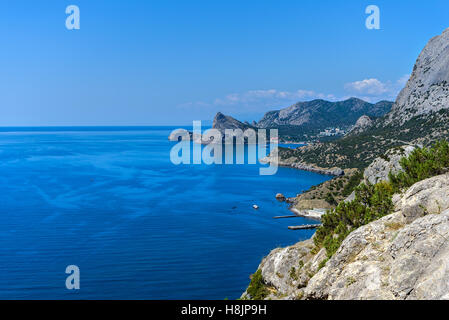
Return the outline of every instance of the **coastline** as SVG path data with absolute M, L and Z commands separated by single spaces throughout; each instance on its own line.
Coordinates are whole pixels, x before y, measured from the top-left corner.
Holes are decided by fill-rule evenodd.
M 300 210 L 296 208 L 292 207 L 291 207 L 288 209 L 296 215 L 296 216 L 301 217 L 307 218 L 319 221 L 321 221 L 322 216 L 326 213 L 326 210 L 324 209 L 317 209 L 319 208 L 312 209 L 308 209 Z
M 284 160 L 277 158 L 277 159 L 270 154 L 266 157 L 260 159 L 260 162 L 266 164 L 273 164 L 277 165 L 281 167 L 285 167 L 292 168 L 300 170 L 312 172 L 320 174 L 332 176 L 336 177 L 343 176 L 345 173 L 343 169 L 337 167 L 331 168 L 322 168 L 312 164 L 297 162 L 297 159 L 293 158 L 288 159 Z

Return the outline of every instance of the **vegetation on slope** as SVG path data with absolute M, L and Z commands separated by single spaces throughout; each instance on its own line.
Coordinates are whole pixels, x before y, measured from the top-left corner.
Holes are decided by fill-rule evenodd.
M 279 155 L 282 159 L 287 159 L 295 156 L 299 161 L 312 164 L 325 168 L 339 167 L 343 169 L 348 168 L 357 168 L 362 169 L 369 165 L 373 160 L 392 148 L 402 146 L 408 143 L 425 145 L 426 147 L 436 140 L 449 138 L 449 109 L 444 109 L 437 112 L 414 117 L 402 125 L 393 124 L 385 126 L 383 123 L 383 119 L 379 119 L 374 127 L 360 134 L 352 136 L 347 136 L 334 142 L 320 143 L 314 144 L 294 150 L 280 150 Z
M 443 140 L 436 143 L 430 148 L 416 148 L 409 157 L 400 159 L 403 170 L 396 174 L 390 174 L 390 179 L 376 184 L 362 184 L 356 188 L 355 193 L 356 195 L 354 200 L 350 202 L 340 202 L 337 207 L 323 216 L 322 221 L 322 226 L 318 229 L 314 238 L 315 245 L 319 248 L 324 247 L 329 258 L 336 252 L 345 238 L 353 231 L 358 228 L 393 212 L 393 207 L 392 198 L 393 194 L 404 190 L 410 187 L 417 182 L 449 171 L 449 143 Z
M 265 284 L 264 283 L 262 275 L 262 271 L 259 269 L 252 275 L 250 284 L 248 288 L 247 287 L 247 292 L 251 297 L 254 300 L 262 300 L 268 296 L 269 292 Z
M 328 209 L 335 208 L 338 203 L 343 200 L 346 199 L 359 184 L 363 177 L 362 171 L 355 169 L 347 169 L 344 176 L 334 177 L 333 179 L 311 187 L 308 191 L 304 192 L 296 197 L 294 207 L 299 210 L 319 208 Z

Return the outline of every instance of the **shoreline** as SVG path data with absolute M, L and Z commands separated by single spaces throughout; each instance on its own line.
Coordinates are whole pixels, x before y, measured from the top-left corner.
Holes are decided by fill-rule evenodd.
M 271 155 L 267 156 L 267 157 L 260 159 L 260 163 L 269 164 L 276 164 L 280 167 L 292 168 L 300 170 L 307 171 L 330 176 L 337 177 L 345 175 L 345 173 L 343 169 L 337 167 L 331 168 L 323 168 L 316 166 L 312 164 L 308 164 L 299 162 L 288 162 L 287 160 L 273 159 Z
M 291 207 L 287 209 L 296 215 L 296 216 L 310 219 L 314 220 L 321 221 L 322 216 L 326 213 L 326 209 L 317 209 L 319 208 L 311 209 L 298 210 L 297 208 Z

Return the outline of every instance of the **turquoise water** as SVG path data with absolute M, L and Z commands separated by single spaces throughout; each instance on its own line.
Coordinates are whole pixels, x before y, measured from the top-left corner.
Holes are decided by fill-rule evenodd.
M 291 197 L 315 184 L 326 181 L 329 177 L 282 167 L 275 176 L 259 176 L 259 165 L 185 165 L 175 166 L 170 162 L 169 153 L 174 143 L 168 141 L 167 137 L 172 128 L 162 127 L 143 128 L 11 128 L 0 131 L 0 299 L 233 299 L 239 297 L 249 283 L 249 275 L 255 271 L 261 259 L 277 246 L 285 246 L 310 237 L 313 231 L 289 231 L 286 226 L 312 222 L 305 219 L 274 220 L 272 216 L 289 214 L 285 204 L 277 202 L 274 197 L 279 191 Z M 65 267 L 76 264 L 81 270 L 81 290 L 70 291 L 65 288 Z M 253 203 L 261 207 L 257 211 L 252 208 Z

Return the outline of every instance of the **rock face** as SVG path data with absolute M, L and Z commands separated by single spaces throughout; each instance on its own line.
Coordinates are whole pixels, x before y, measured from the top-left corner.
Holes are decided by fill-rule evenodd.
M 277 193 L 279 194 L 276 194 L 276 198 L 277 200 L 282 202 L 285 201 L 286 201 L 286 197 L 281 193 Z
M 352 98 L 347 100 L 338 102 L 333 102 L 322 100 L 315 100 L 307 102 L 301 102 L 284 109 L 266 113 L 262 120 L 257 123 L 258 127 L 263 128 L 277 127 L 281 125 L 306 126 L 309 128 L 318 128 L 323 129 L 327 127 L 336 127 L 353 125 L 361 115 L 367 115 L 377 117 L 383 116 L 390 111 L 393 103 L 386 101 L 382 101 L 376 104 L 372 104 L 356 98 Z
M 388 180 L 389 172 L 396 173 L 401 169 L 400 163 L 401 158 L 405 157 L 410 155 L 415 148 L 414 146 L 406 146 L 399 148 L 395 148 L 388 151 L 384 157 L 380 158 L 376 158 L 372 164 L 365 169 L 364 174 L 364 182 L 368 182 L 372 184 L 375 184 L 379 182 Z
M 446 174 L 418 182 L 401 195 L 394 195 L 395 212 L 354 231 L 344 240 L 340 248 L 320 270 L 320 264 L 324 263 L 326 255 L 323 249 L 315 255 L 311 254 L 313 246 L 312 239 L 287 248 L 273 250 L 262 262 L 260 267 L 264 281 L 271 289 L 270 299 L 349 299 L 354 300 L 377 299 L 401 300 L 410 299 L 449 299 L 449 175 Z
M 225 115 L 220 112 L 218 112 L 214 118 L 213 123 L 213 128 L 218 130 L 224 135 L 226 129 L 240 129 L 244 131 L 248 129 L 253 128 L 251 125 L 243 123 L 230 116 Z
M 397 196 L 395 200 L 396 212 L 356 230 L 345 239 L 337 252 L 309 282 L 304 294 L 306 299 L 449 299 L 449 209 L 449 175 L 443 175 L 422 181 L 414 185 L 402 196 Z
M 359 134 L 363 132 L 367 129 L 373 126 L 373 122 L 371 118 L 369 116 L 363 115 L 363 116 L 359 118 L 354 126 L 350 131 L 348 134 Z
M 449 108 L 449 29 L 446 29 L 442 34 L 431 39 L 419 56 L 414 67 L 413 72 L 405 87 L 400 93 L 391 111 L 387 117 L 387 124 L 399 120 L 401 124 L 415 116 L 416 116 L 443 109 Z
M 311 252 L 315 245 L 311 239 L 286 248 L 279 248 L 272 251 L 267 257 L 263 259 L 259 267 L 262 273 L 262 276 L 265 282 L 271 289 L 271 294 L 266 299 L 296 299 L 301 298 L 303 291 L 313 274 L 318 270 L 320 262 L 324 260 L 326 256 L 324 249 L 314 256 Z M 245 299 L 252 298 L 245 292 L 241 297 Z

